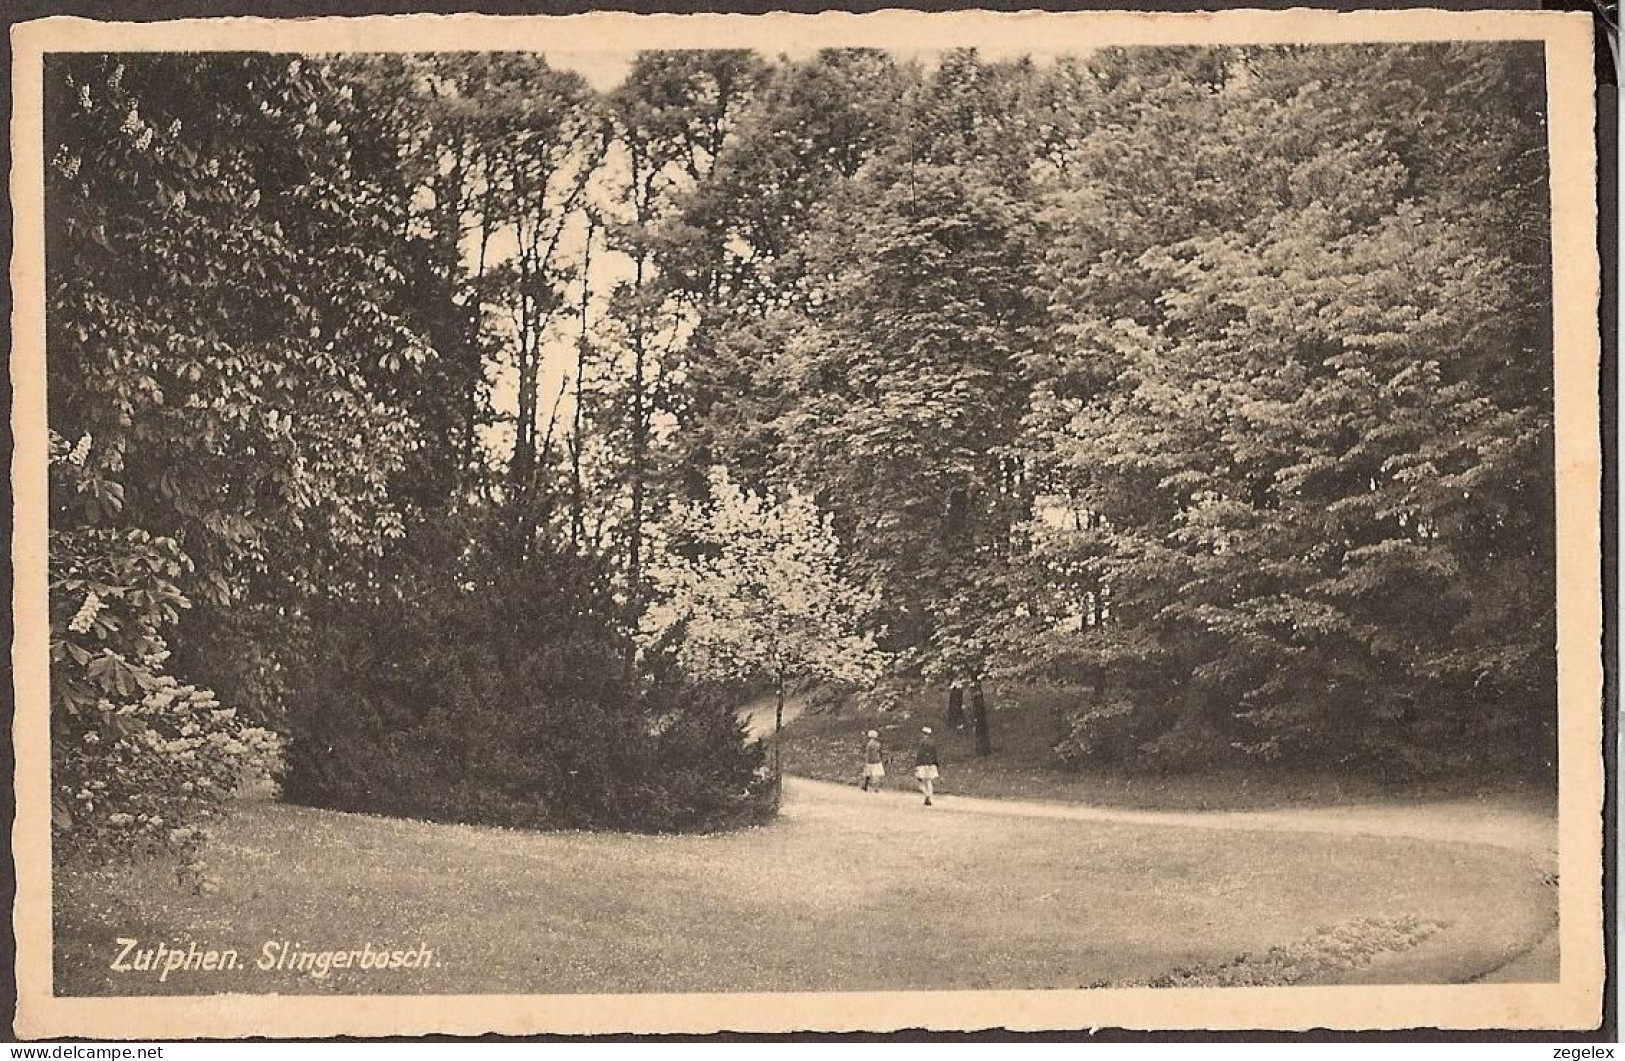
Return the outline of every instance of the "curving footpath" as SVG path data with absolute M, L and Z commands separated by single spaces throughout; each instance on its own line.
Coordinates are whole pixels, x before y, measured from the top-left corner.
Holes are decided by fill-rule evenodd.
M 1099 807 L 1069 803 L 956 796 L 950 792 L 938 792 L 932 813 L 992 815 L 1183 828 L 1404 838 L 1447 844 L 1482 845 L 1515 852 L 1530 860 L 1530 872 L 1550 878 L 1557 868 L 1557 831 L 1553 817 L 1536 809 L 1498 802 L 1466 800 L 1429 802 L 1410 805 L 1356 805 L 1260 811 L 1165 811 Z M 862 792 L 852 785 L 786 775 L 783 813 L 790 818 L 817 817 L 821 806 L 856 804 L 874 806 L 880 801 L 913 804 L 918 801 L 909 782 L 899 779 L 908 787 L 875 795 Z M 1542 934 L 1519 941 L 1514 953 L 1473 979 L 1479 982 L 1523 982 L 1556 980 L 1559 960 L 1558 933 L 1554 918 Z M 757 701 L 744 715 L 752 735 L 769 736 L 773 723 L 773 704 Z M 786 724 L 803 711 L 805 700 L 794 698 L 786 702 L 784 717 Z
M 1403 838 L 1437 843 L 1495 847 L 1528 857 L 1530 874 L 1550 875 L 1557 865 L 1554 819 L 1527 808 L 1470 801 L 1436 802 L 1406 806 L 1362 805 L 1267 811 L 1159 811 L 1093 807 L 1084 805 L 943 795 L 939 790 L 932 809 L 918 808 L 921 813 L 993 815 L 1179 828 Z M 1559 973 L 1558 929 L 1554 916 L 1541 928 L 1506 939 L 1471 941 L 1477 971 L 1471 982 L 1555 982 Z M 919 797 L 908 789 L 869 794 L 849 785 L 786 775 L 783 814 L 792 819 L 815 819 L 827 810 L 854 805 L 877 807 L 893 802 L 900 809 L 915 810 Z M 1388 982 L 1424 982 L 1439 979 L 1461 968 L 1463 941 L 1442 938 L 1408 956 L 1378 965 L 1370 979 Z M 1340 982 L 1360 982 L 1368 976 L 1354 976 Z
M 1157 811 L 1050 802 L 957 796 L 940 793 L 934 802 L 944 812 L 1008 815 L 1039 818 L 1212 829 L 1377 836 L 1487 845 L 1525 853 L 1542 867 L 1556 867 L 1555 827 L 1552 819 L 1533 810 L 1467 800 L 1425 803 L 1407 806 L 1359 805 L 1264 811 Z M 909 788 L 884 791 L 877 797 L 844 784 L 787 775 L 784 788 L 797 799 L 787 802 L 785 812 L 795 814 L 797 802 L 823 800 L 861 802 L 882 799 L 917 801 L 910 782 L 901 780 Z

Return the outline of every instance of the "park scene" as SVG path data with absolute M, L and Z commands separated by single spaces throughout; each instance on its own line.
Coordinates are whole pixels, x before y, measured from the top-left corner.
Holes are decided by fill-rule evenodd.
M 846 49 L 755 51 L 51 54 L 44 63 L 54 992 L 59 995 L 692 993 L 1516 983 L 1557 981 L 1557 702 L 1550 202 L 1543 59 L 1539 42 L 1094 48 Z

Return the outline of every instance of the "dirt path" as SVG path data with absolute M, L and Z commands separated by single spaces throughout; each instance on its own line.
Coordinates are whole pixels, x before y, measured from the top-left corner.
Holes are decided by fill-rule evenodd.
M 1304 834 L 1417 840 L 1434 843 L 1480 845 L 1518 853 L 1531 861 L 1530 874 L 1546 876 L 1557 868 L 1557 829 L 1554 815 L 1532 806 L 1492 800 L 1451 800 L 1404 805 L 1372 804 L 1259 811 L 1166 811 L 1100 807 L 1071 803 L 955 796 L 950 776 L 945 793 L 939 789 L 932 815 L 961 814 L 1258 833 Z M 786 776 L 783 814 L 790 819 L 818 819 L 839 808 L 917 805 L 918 797 L 908 776 L 888 778 L 892 787 L 880 794 L 866 793 L 851 785 Z M 1559 972 L 1556 923 L 1539 939 L 1524 938 L 1515 957 L 1482 977 L 1487 981 L 1538 981 L 1556 979 Z M 741 710 L 751 736 L 770 737 L 774 727 L 775 698 L 764 696 Z M 807 708 L 807 697 L 793 697 L 786 700 L 783 721 L 787 725 Z
M 1529 858 L 1531 874 L 1552 874 L 1557 867 L 1556 826 L 1553 816 L 1515 805 L 1472 801 L 1442 801 L 1409 806 L 1363 805 L 1248 812 L 1182 812 L 1102 808 L 1071 804 L 954 796 L 938 793 L 930 812 L 919 806 L 919 813 L 964 814 L 1261 833 L 1308 834 L 1411 839 L 1442 844 L 1468 844 L 1503 849 Z M 786 776 L 783 814 L 791 818 L 817 818 L 831 809 L 855 805 L 913 807 L 919 802 L 908 778 L 892 779 L 897 788 L 877 794 L 864 792 L 853 786 Z M 1478 979 L 1482 982 L 1544 982 L 1558 979 L 1560 957 L 1555 919 L 1544 934 L 1523 937 Z M 1425 956 L 1422 967 L 1433 972 L 1429 959 L 1449 968 L 1460 959 L 1456 954 Z
M 1399 837 L 1444 842 L 1483 844 L 1523 852 L 1542 866 L 1556 867 L 1556 834 L 1555 819 L 1529 808 L 1465 800 L 1401 806 L 1360 805 L 1269 811 L 1161 811 L 1095 807 L 1073 804 L 964 797 L 938 791 L 935 811 L 1214 829 Z M 896 788 L 877 795 L 864 793 L 853 786 L 796 777 L 786 777 L 787 813 L 795 813 L 795 802 L 824 800 L 848 802 L 883 800 L 916 802 L 918 798 L 908 778 L 889 779 Z

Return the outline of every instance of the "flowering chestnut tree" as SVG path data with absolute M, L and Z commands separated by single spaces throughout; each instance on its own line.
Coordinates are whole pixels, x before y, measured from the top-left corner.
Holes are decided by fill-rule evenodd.
M 403 210 L 383 155 L 361 142 L 375 127 L 329 64 L 284 56 L 171 54 L 141 57 L 84 53 L 50 62 L 46 78 L 46 368 L 52 441 L 49 526 L 55 851 L 90 857 L 191 844 L 196 829 L 238 781 L 274 766 L 275 727 L 285 705 L 279 686 L 313 600 L 363 592 L 372 576 L 366 569 L 405 533 L 404 507 L 389 493 L 423 443 L 406 397 L 427 386 L 419 372 L 431 352 L 408 316 Z
M 84 526 L 50 531 L 51 667 L 55 707 L 53 712 L 52 819 L 58 857 L 104 858 L 114 853 L 168 849 L 190 858 L 205 835 L 201 827 L 243 783 L 273 775 L 280 757 L 279 737 L 218 702 L 213 691 L 183 682 L 167 671 L 169 631 L 192 603 L 180 587 L 192 564 L 175 540 L 135 528 Z M 71 445 L 54 431 L 50 436 L 51 473 L 61 497 L 115 516 L 124 509 L 121 483 L 106 476 L 105 459 L 88 434 Z
M 645 647 L 671 645 L 681 666 L 693 676 L 706 679 L 772 681 L 777 694 L 775 732 L 781 727 L 786 683 L 806 679 L 860 683 L 874 680 L 883 669 L 883 659 L 863 621 L 876 605 L 873 595 L 843 578 L 839 544 L 830 520 L 807 495 L 793 491 L 782 502 L 744 489 L 733 482 L 723 467 L 709 473 L 709 498 L 701 503 L 676 505 L 656 533 L 663 545 L 648 572 L 656 597 L 642 619 L 640 634 Z

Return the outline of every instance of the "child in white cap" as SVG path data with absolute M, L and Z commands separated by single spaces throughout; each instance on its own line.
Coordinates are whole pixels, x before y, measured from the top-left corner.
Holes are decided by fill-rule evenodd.
M 867 734 L 867 739 L 864 749 L 864 759 L 862 787 L 864 791 L 879 791 L 885 774 L 881 744 L 876 730 L 870 730 Z
M 930 727 L 923 727 L 916 757 L 915 775 L 926 806 L 932 806 L 934 781 L 939 777 L 939 765 L 938 752 Z

